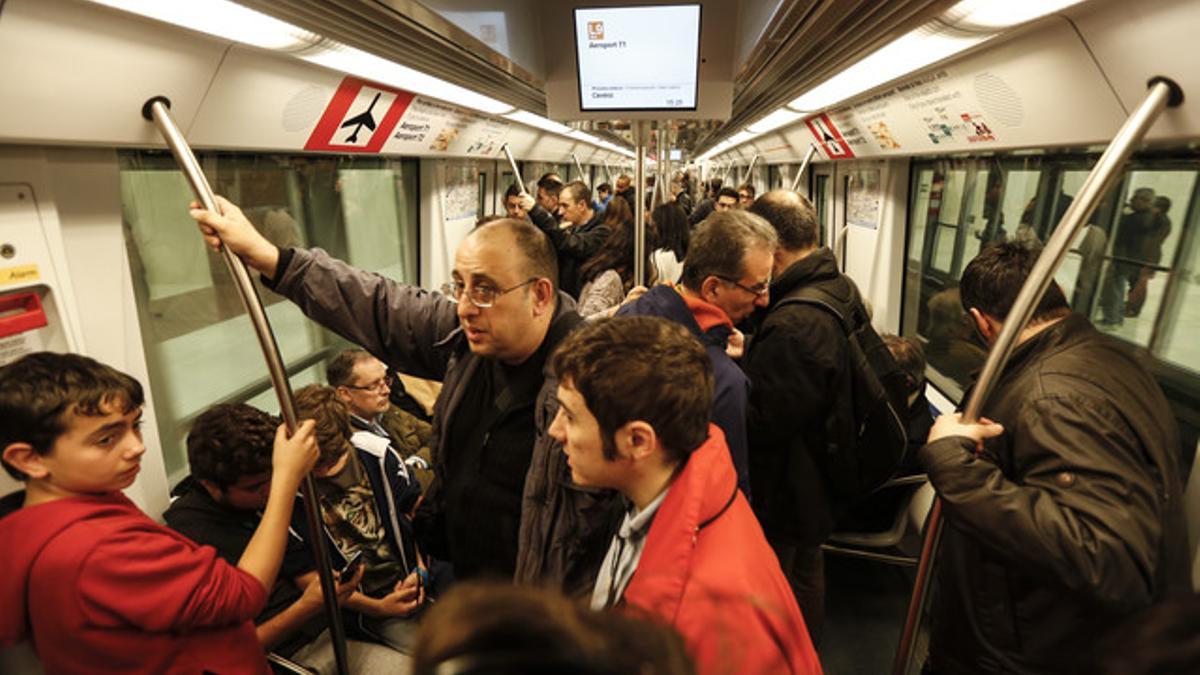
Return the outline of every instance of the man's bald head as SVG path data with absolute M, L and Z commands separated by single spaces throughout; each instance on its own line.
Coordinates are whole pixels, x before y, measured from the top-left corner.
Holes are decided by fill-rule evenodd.
M 557 256 L 545 234 L 529 221 L 503 218 L 480 225 L 467 236 L 481 244 L 500 247 L 520 255 L 524 263 L 523 267 L 528 278 L 547 278 L 557 288 L 558 273 Z
M 818 224 L 815 209 L 809 200 L 796 192 L 780 189 L 761 194 L 748 211 L 764 218 L 777 231 L 780 248 L 786 251 L 793 252 L 805 251 L 816 247 L 818 243 Z

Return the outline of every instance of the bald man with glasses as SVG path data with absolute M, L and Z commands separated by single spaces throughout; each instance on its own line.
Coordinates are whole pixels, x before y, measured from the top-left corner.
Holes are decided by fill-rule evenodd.
M 435 478 L 417 520 L 427 548 L 453 562 L 457 578 L 492 577 L 559 587 L 570 595 L 586 593 L 594 579 L 621 508 L 613 493 L 575 486 L 559 446 L 547 432 L 556 411 L 556 381 L 544 366 L 559 342 L 581 321 L 571 299 L 557 289 L 557 256 L 544 234 L 528 222 L 503 218 L 474 229 L 461 243 L 455 255 L 450 296 L 405 285 L 336 260 L 320 249 L 277 248 L 258 233 L 233 204 L 220 199 L 223 216 L 195 208 L 192 212 L 211 246 L 226 245 L 263 276 L 268 286 L 296 303 L 308 317 L 366 349 L 396 371 L 444 383 L 434 410 L 432 441 Z

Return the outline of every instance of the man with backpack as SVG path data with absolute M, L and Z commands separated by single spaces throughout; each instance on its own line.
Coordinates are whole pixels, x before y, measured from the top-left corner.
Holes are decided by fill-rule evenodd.
M 769 222 L 778 234 L 779 244 L 774 257 L 770 301 L 757 326 L 743 365 L 752 385 L 748 409 L 752 505 L 794 591 L 815 644 L 819 644 L 824 618 L 824 575 L 821 545 L 833 530 L 837 508 L 871 491 L 888 479 L 902 459 L 905 445 L 904 405 L 903 376 L 872 327 L 855 284 L 840 272 L 831 249 L 817 246 L 818 223 L 812 204 L 796 193 L 777 189 L 760 196 L 749 210 Z

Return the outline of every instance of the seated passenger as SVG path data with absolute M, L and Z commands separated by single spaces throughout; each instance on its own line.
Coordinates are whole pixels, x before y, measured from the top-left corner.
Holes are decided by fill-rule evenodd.
M 155 673 L 269 673 L 268 666 L 252 621 L 262 610 L 279 571 L 297 487 L 318 457 L 313 424 L 306 420 L 289 440 L 282 425 L 275 433 L 269 494 L 262 517 L 234 567 L 213 550 L 153 521 L 120 492 L 135 481 L 145 449 L 140 430 L 144 392 L 137 380 L 82 355 L 41 352 L 24 357 L 0 369 L 0 446 L 5 470 L 25 484 L 24 507 L 0 520 L 0 648 L 30 639 L 47 673 L 122 672 Z
M 1060 288 L 1053 282 L 1035 309 L 981 413 L 995 422 L 964 424 L 951 414 L 939 417 L 918 457 L 943 502 L 946 520 L 938 568 L 940 593 L 934 603 L 929 665 L 936 674 L 1074 672 L 1082 655 L 1094 650 L 1098 637 L 1133 613 L 1170 594 L 1188 589 L 1187 535 L 1182 509 L 1178 429 L 1169 404 L 1153 377 L 1123 344 L 1098 332 L 1084 316 L 1071 313 Z M 960 284 L 962 303 L 982 336 L 993 345 L 1040 252 L 1016 241 L 987 246 L 964 270 Z
M 567 338 L 552 359 L 552 367 L 558 379 L 559 412 L 549 430 L 562 444 L 577 484 L 618 490 L 626 500 L 626 515 L 611 544 L 592 593 L 593 609 L 624 605 L 660 617 L 681 632 L 701 673 L 819 673 L 821 669 L 794 596 L 741 490 L 721 430 L 708 422 L 714 386 L 712 365 L 702 345 L 680 325 L 655 317 L 618 317 L 585 326 Z
M 198 417 L 186 439 L 191 478 L 163 516 L 169 526 L 199 543 L 214 546 L 221 557 L 233 564 L 242 556 L 260 520 L 260 513 L 266 504 L 272 476 L 270 447 L 280 420 L 245 404 L 223 404 L 211 408 Z M 258 637 L 264 648 L 323 674 L 335 672 L 334 652 L 325 614 L 321 587 L 308 543 L 290 531 L 280 573 L 262 612 L 255 619 Z M 352 640 L 348 642 L 348 662 L 353 672 L 389 672 L 408 666 L 407 658 L 389 647 Z M 355 575 L 339 583 L 339 602 L 344 601 L 362 579 L 361 567 Z M 297 504 L 294 514 L 304 508 Z
M 343 604 L 355 613 L 354 625 L 362 634 L 408 654 L 412 650 L 417 616 L 428 597 L 436 597 L 451 580 L 448 565 L 425 560 L 416 543 L 410 513 L 420 486 L 402 469 L 403 463 L 393 448 L 372 443 L 355 444 L 349 410 L 331 387 L 312 384 L 297 391 L 295 397 L 297 415 L 315 419 L 320 456 L 314 471 L 325 531 L 335 567 L 340 567 L 361 551 L 365 564 L 360 592 L 353 593 Z M 293 526 L 305 533 L 308 527 L 297 521 Z
M 432 479 L 429 444 L 431 436 L 431 425 L 392 405 L 389 397 L 392 387 L 397 381 L 396 376 L 388 372 L 386 365 L 363 349 L 352 349 L 341 352 L 331 360 L 326 369 L 326 379 L 349 409 L 351 426 L 355 429 L 354 445 L 361 446 L 373 442 L 391 446 L 403 459 L 399 470 L 416 478 L 423 492 Z M 402 510 L 410 513 L 419 495 L 412 496 L 414 503 Z

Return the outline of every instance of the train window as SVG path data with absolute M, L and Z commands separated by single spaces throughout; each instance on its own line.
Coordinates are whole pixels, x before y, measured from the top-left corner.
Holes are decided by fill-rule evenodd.
M 262 399 L 264 409 L 278 411 L 257 343 L 222 259 L 204 246 L 184 206 L 193 196 L 170 156 L 157 152 L 132 151 L 121 153 L 122 206 L 130 265 L 168 477 L 176 483 L 187 471 L 183 441 L 193 418 L 213 403 Z M 360 267 L 411 283 L 417 280 L 417 161 L 373 158 L 199 154 L 199 158 L 216 191 L 240 205 L 250 221 L 279 246 L 318 246 Z M 345 343 L 305 319 L 297 307 L 262 286 L 256 275 L 252 275 L 276 334 L 282 356 L 296 386 L 321 378 L 323 361 Z
M 1200 162 L 1192 159 L 1161 157 L 1136 160 L 1122 180 L 1109 191 L 1074 241 L 1056 277 L 1074 310 L 1087 314 L 1100 329 L 1139 348 L 1149 360 L 1180 419 L 1186 454 L 1195 446 L 1200 427 L 1196 403 L 1200 396 L 1200 344 L 1191 337 L 1200 326 L 1196 268 L 1200 261 L 1200 209 L 1195 208 Z M 931 381 L 953 399 L 958 399 L 987 354 L 960 305 L 957 284 L 963 268 L 987 242 L 1012 238 L 1044 243 L 1059 223 L 1079 191 L 1096 156 L 1077 156 L 979 159 L 942 159 L 914 162 L 912 173 L 902 333 L 924 340 Z

